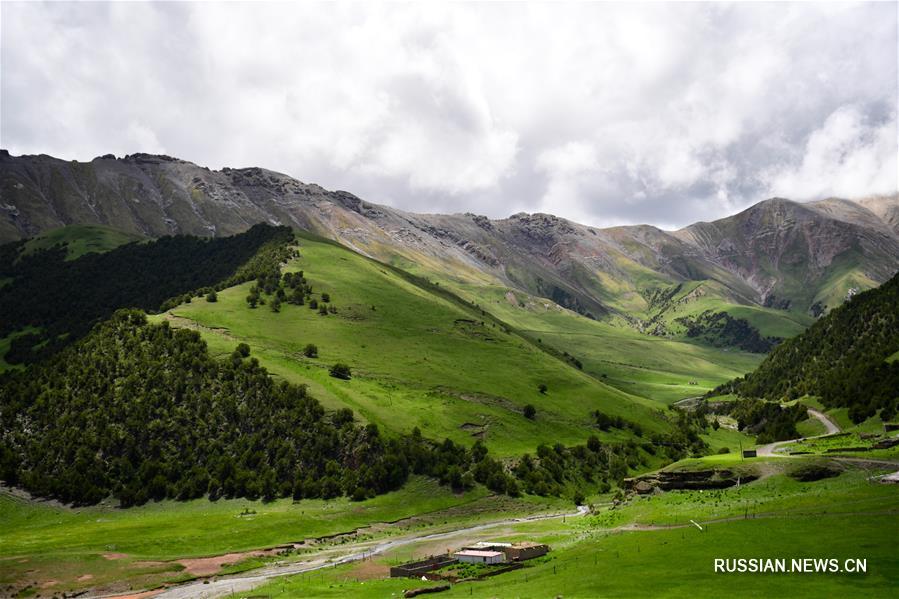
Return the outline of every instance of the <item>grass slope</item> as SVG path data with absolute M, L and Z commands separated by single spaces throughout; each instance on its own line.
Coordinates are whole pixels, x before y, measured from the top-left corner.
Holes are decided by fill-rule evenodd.
M 718 349 L 685 339 L 659 337 L 640 333 L 628 326 L 590 319 L 561 308 L 549 301 L 497 286 L 467 286 L 460 286 L 462 296 L 474 301 L 532 338 L 574 355 L 583 362 L 585 371 L 626 392 L 666 405 L 681 399 L 700 395 L 735 376 L 740 376 L 756 367 L 764 356 L 731 349 Z
M 177 325 L 198 327 L 213 351 L 230 352 L 238 341 L 248 342 L 254 355 L 272 372 L 294 382 L 308 383 L 313 394 L 328 407 L 350 407 L 365 419 L 394 431 L 408 431 L 417 426 L 425 436 L 466 441 L 481 438 L 499 456 L 533 452 L 538 443 L 580 444 L 592 433 L 590 412 L 596 409 L 640 423 L 651 432 L 668 426 L 656 412 L 661 404 L 614 388 L 552 356 L 532 343 L 437 288 L 417 284 L 404 274 L 334 244 L 309 238 L 301 242 L 301 258 L 291 261 L 286 270 L 303 270 L 317 297 L 328 292 L 339 314 L 322 316 L 307 306 L 283 305 L 279 314 L 265 306 L 250 310 L 245 301 L 250 283 L 220 292 L 216 303 L 197 301 L 177 307 L 167 315 Z M 342 361 L 353 367 L 354 379 L 345 382 L 328 376 L 328 367 Z M 308 342 L 319 347 L 318 359 L 305 358 L 301 351 Z M 524 405 L 536 405 L 537 419 L 528 421 L 522 414 Z M 538 392 L 540 383 L 549 386 L 546 395 Z
M 28 254 L 43 249 L 48 249 L 59 244 L 65 245 L 67 249 L 67 260 L 73 260 L 87 253 L 100 253 L 108 251 L 125 244 L 145 240 L 140 236 L 135 234 L 123 232 L 113 228 L 100 225 L 70 225 L 46 232 L 26 242 L 22 253 Z

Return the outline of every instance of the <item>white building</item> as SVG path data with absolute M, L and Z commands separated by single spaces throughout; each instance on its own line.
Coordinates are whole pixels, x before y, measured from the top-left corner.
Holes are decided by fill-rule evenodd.
M 464 549 L 452 555 L 461 562 L 468 563 L 497 564 L 505 561 L 505 553 L 498 551 L 492 551 L 469 549 Z

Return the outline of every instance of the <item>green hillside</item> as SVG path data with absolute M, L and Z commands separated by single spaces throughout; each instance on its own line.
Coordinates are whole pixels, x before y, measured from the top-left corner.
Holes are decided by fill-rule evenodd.
M 880 412 L 881 419 L 888 420 L 894 417 L 899 407 L 899 363 L 888 361 L 899 347 L 899 274 L 880 287 L 860 294 L 822 318 L 805 332 L 777 347 L 755 371 L 722 387 L 719 391 L 736 392 L 747 397 L 759 397 L 772 400 L 793 399 L 806 395 L 817 396 L 826 407 L 848 407 L 851 420 L 858 423 Z
M 67 253 L 67 260 L 74 260 L 85 254 L 105 252 L 126 244 L 146 239 L 138 234 L 124 232 L 110 227 L 99 225 L 71 225 L 51 230 L 27 241 L 23 248 L 23 255 L 27 255 L 40 250 L 49 249 L 58 245 L 64 246 Z
M 210 239 L 186 236 L 168 236 L 142 244 L 126 244 L 102 253 L 87 253 L 72 260 L 65 246 L 57 244 L 41 251 L 21 252 L 30 242 L 14 242 L 0 246 L 0 278 L 7 280 L 0 290 L 0 338 L 6 338 L 9 349 L 3 353 L 6 363 L 31 363 L 50 355 L 87 333 L 91 327 L 120 308 L 139 308 L 153 311 L 185 300 L 203 288 L 221 287 L 256 278 L 258 272 L 276 267 L 292 236 L 291 229 L 260 224 L 232 237 Z M 85 233 L 85 244 L 93 238 L 93 228 L 68 229 L 68 234 Z
M 640 333 L 622 319 L 594 320 L 561 308 L 549 300 L 493 284 L 473 283 L 447 276 L 432 279 L 458 292 L 460 296 L 492 313 L 534 342 L 541 343 L 569 353 L 582 363 L 583 371 L 627 393 L 663 404 L 702 394 L 722 383 L 750 371 L 758 365 L 764 356 L 728 348 L 720 349 L 680 336 L 666 337 Z
M 865 584 L 849 577 L 802 580 L 796 595 L 890 588 L 897 574 L 888 562 L 894 492 L 848 462 L 839 478 L 802 483 L 786 475 L 806 458 L 742 461 L 737 449 L 752 445 L 751 437 L 725 426 L 708 430 L 691 423 L 692 413 L 668 408 L 679 399 L 698 396 L 757 367 L 765 356 L 688 337 L 677 326 L 678 317 L 721 311 L 751 323 L 762 335 L 788 337 L 810 322 L 796 313 L 741 304 L 707 280 L 684 285 L 666 298 L 637 313 L 671 328 L 668 335 L 643 334 L 621 316 L 598 321 L 493 282 L 415 269 L 418 277 L 309 234 L 298 233 L 296 246 L 280 235 L 274 245 L 298 250 L 269 253 L 241 283 L 220 278 L 202 290 L 180 282 L 186 290 L 167 311 L 146 317 L 122 311 L 56 356 L 0 378 L 0 478 L 41 495 L 101 504 L 74 508 L 22 498 L 22 492 L 0 489 L 0 519 L 9 524 L 0 555 L 10 565 L 0 573 L 0 592 L 26 596 L 44 592 L 123 592 L 185 582 L 196 576 L 190 557 L 223 556 L 218 574 L 250 570 L 274 560 L 327 560 L 392 539 L 413 539 L 375 559 L 271 582 L 254 592 L 272 596 L 384 596 L 431 583 L 386 578 L 387 565 L 469 541 L 496 538 L 541 540 L 554 546 L 549 558 L 495 578 L 453 586 L 446 596 L 600 595 L 625 593 L 637 575 L 654 577 L 643 589 L 648 593 L 686 596 L 697 576 L 689 564 L 705 563 L 739 541 L 759 551 L 797 553 L 812 542 L 832 547 L 838 557 L 855 556 L 861 543 L 877 573 Z M 668 464 L 675 443 L 683 455 L 727 451 L 670 465 L 664 470 L 724 468 L 761 476 L 760 480 L 720 491 L 669 491 L 645 497 L 626 497 L 621 477 Z M 570 512 L 572 498 L 596 504 L 593 516 L 530 522 L 509 519 L 553 510 Z M 864 312 L 866 344 L 887 340 L 892 321 L 872 308 Z M 503 525 L 433 542 L 426 535 L 493 520 Z M 795 339 L 796 343 L 854 306 L 870 301 L 863 293 Z M 856 528 L 852 539 L 819 525 L 824 509 L 839 526 Z M 760 595 L 778 588 L 769 579 L 744 579 L 747 590 Z M 702 578 L 724 593 L 731 578 Z M 337 362 L 349 366 L 349 379 L 332 376 Z M 143 506 L 112 508 L 110 497 Z M 870 304 L 880 310 L 897 303 L 891 297 Z M 299 545 L 305 537 L 350 533 Z M 260 255 L 239 254 L 243 269 Z M 893 449 L 874 456 L 895 460 Z M 898 355 L 894 346 L 880 361 Z
M 703 337 L 690 338 L 678 319 L 698 316 L 706 312 L 728 314 L 733 320 L 744 320 L 747 328 L 762 337 L 789 338 L 804 330 L 815 320 L 806 314 L 760 306 L 741 299 L 717 281 L 692 281 L 674 285 L 628 261 L 618 264 L 630 274 L 622 282 L 595 272 L 609 294 L 610 305 L 621 311 L 595 319 L 562 308 L 554 301 L 505 286 L 498 281 L 476 276 L 462 264 L 449 261 L 435 263 L 424 258 L 418 263 L 396 256 L 393 262 L 404 269 L 436 282 L 502 319 L 534 341 L 539 340 L 570 353 L 582 362 L 585 371 L 626 392 L 667 404 L 704 393 L 724 382 L 754 369 L 765 355 L 744 350 L 731 338 L 716 347 Z M 644 291 L 638 292 L 631 279 Z
M 660 403 L 620 391 L 564 360 L 559 346 L 555 356 L 538 342 L 529 340 L 491 315 L 459 300 L 455 295 L 329 242 L 306 236 L 300 242 L 300 257 L 289 261 L 285 272 L 303 271 L 316 299 L 327 293 L 337 314 L 323 315 L 307 306 L 283 304 L 277 314 L 267 305 L 251 309 L 245 300 L 252 284 L 248 283 L 219 292 L 216 303 L 202 301 L 179 305 L 164 316 L 177 326 L 197 327 L 214 352 L 229 353 L 237 341 L 246 342 L 263 365 L 288 381 L 308 384 L 312 393 L 328 408 L 347 407 L 387 430 L 406 432 L 417 426 L 425 436 L 469 443 L 481 438 L 491 450 L 503 456 L 531 452 L 540 443 L 580 444 L 593 432 L 590 413 L 596 410 L 640 424 L 649 432 L 666 430 L 669 425 L 659 414 Z M 353 379 L 346 381 L 329 376 L 328 368 L 338 361 L 350 365 Z M 302 355 L 305 345 L 316 344 L 319 357 L 311 358 Z M 528 419 L 522 414 L 529 403 L 536 408 L 536 418 Z M 539 385 L 547 385 L 546 393 L 539 392 Z

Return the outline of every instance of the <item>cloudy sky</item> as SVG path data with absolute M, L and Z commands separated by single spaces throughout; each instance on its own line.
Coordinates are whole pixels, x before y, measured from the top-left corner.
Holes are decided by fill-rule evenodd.
M 264 166 L 333 189 L 346 189 L 369 200 L 421 212 L 475 212 L 499 218 L 520 211 L 549 212 L 594 225 L 646 222 L 669 227 L 720 217 L 772 195 L 804 200 L 831 196 L 856 197 L 897 191 L 897 4 L 539 4 L 137 4 L 3 4 L 0 79 L 0 144 L 14 154 L 44 153 L 81 161 L 107 153 L 161 152 L 212 167 Z

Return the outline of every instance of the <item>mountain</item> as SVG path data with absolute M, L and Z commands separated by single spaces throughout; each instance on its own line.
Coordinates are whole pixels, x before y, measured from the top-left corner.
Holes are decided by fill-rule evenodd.
M 753 327 L 772 315 L 756 309 L 779 310 L 784 318 L 805 327 L 803 316 L 820 314 L 856 292 L 881 284 L 899 269 L 899 232 L 896 218 L 899 196 L 875 198 L 859 203 L 836 199 L 804 204 L 782 199 L 765 200 L 734 216 L 670 232 L 646 225 L 598 229 L 546 214 L 517 214 L 497 221 L 473 214 L 438 215 L 414 214 L 365 201 L 345 191 L 329 191 L 262 168 L 210 170 L 172 157 L 137 154 L 118 159 L 110 155 L 87 162 L 64 161 L 43 155 L 14 157 L 4 151 L 0 157 L 0 240 L 13 240 L 72 224 L 98 224 L 147 237 L 179 233 L 207 236 L 233 235 L 260 221 L 297 227 L 336 240 L 361 253 L 424 275 L 442 277 L 452 284 L 493 284 L 543 297 L 592 318 L 623 318 L 639 329 L 668 335 L 686 330 L 675 321 L 686 313 L 673 310 L 701 298 L 718 302 L 701 304 L 712 313 L 741 306 L 752 308 Z
M 0 373 L 0 479 L 40 495 L 90 504 L 112 495 L 127 506 L 152 499 L 201 497 L 328 498 L 344 494 L 360 500 L 401 487 L 410 473 L 432 476 L 460 491 L 480 482 L 496 493 L 570 494 L 587 483 L 609 485 L 632 469 L 706 449 L 693 425 L 685 428 L 661 410 L 662 404 L 622 392 L 585 373 L 571 355 L 530 339 L 497 318 L 436 285 L 312 235 L 260 224 L 241 234 L 225 238 L 168 237 L 83 255 L 68 262 L 62 246 L 13 259 L 22 242 L 1 246 L 9 280 L 0 290 L 0 312 L 11 314 L 0 335 L 22 327 L 48 335 L 26 334 L 25 351 L 38 344 L 36 360 Z M 509 458 L 536 451 L 540 460 L 528 458 L 512 477 L 492 455 Z M 149 316 L 137 310 L 110 310 L 133 305 L 166 312 Z M 188 289 L 172 302 L 164 299 Z
M 822 318 L 806 331 L 775 348 L 754 372 L 721 387 L 718 391 L 734 392 L 742 396 L 764 398 L 772 400 L 791 399 L 806 395 L 817 396 L 828 407 L 847 407 L 849 416 L 856 424 L 879 412 L 883 420 L 891 420 L 899 410 L 899 321 L 899 274 L 881 286 L 859 294 Z

